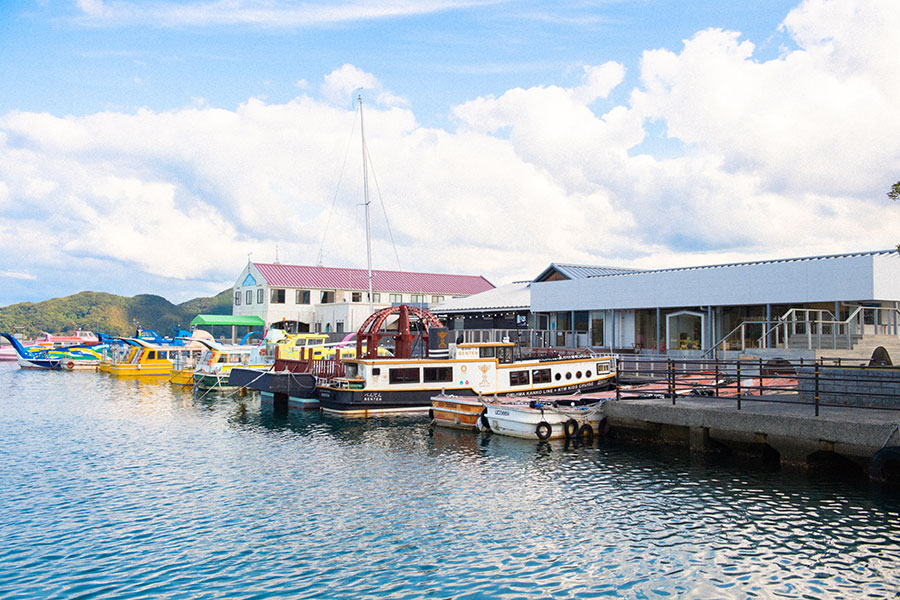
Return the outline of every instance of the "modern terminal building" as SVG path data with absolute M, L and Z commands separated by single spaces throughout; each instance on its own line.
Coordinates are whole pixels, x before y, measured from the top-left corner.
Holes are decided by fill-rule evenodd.
M 811 353 L 854 349 L 867 337 L 887 343 L 897 339 L 900 322 L 900 254 L 896 249 L 845 254 L 651 270 L 624 269 L 553 263 L 531 281 L 511 284 L 465 298 L 448 300 L 434 309 L 453 329 L 473 331 L 481 329 L 507 330 L 507 335 L 547 345 L 665 353 L 686 356 L 704 356 L 714 352 L 749 353 Z

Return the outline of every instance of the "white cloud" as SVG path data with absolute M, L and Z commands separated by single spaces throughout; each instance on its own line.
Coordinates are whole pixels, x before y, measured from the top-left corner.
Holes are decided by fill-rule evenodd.
M 37 280 L 37 277 L 28 273 L 19 272 L 13 271 L 0 271 L 0 278 L 16 279 L 25 280 Z
M 254 260 L 272 260 L 277 243 L 282 262 L 314 263 L 334 197 L 338 200 L 324 246 L 325 265 L 365 266 L 357 122 L 351 102 L 355 89 L 366 88 L 366 134 L 378 185 L 372 187 L 375 266 L 394 269 L 394 252 L 381 217 L 378 190 L 383 196 L 405 269 L 482 274 L 496 283 L 532 277 L 553 260 L 651 267 L 710 263 L 893 247 L 900 229 L 900 206 L 883 195 L 900 176 L 900 107 L 887 99 L 899 97 L 900 60 L 872 39 L 897 19 L 894 4 L 872 2 L 853 12 L 846 0 L 810 0 L 791 13 L 783 25 L 799 46 L 770 61 L 755 58 L 753 44 L 738 33 L 714 30 L 699 31 L 679 49 L 646 51 L 641 64 L 641 83 L 628 104 L 598 110 L 593 106 L 623 82 L 624 68 L 618 63 L 585 66 L 583 80 L 571 88 L 549 85 L 513 89 L 451 107 L 459 127 L 454 131 L 423 127 L 403 102 L 378 100 L 388 93 L 374 75 L 348 64 L 323 77 L 318 98 L 310 92 L 281 105 L 252 98 L 233 111 L 198 105 L 170 112 L 102 113 L 76 118 L 15 111 L 0 118 L 0 253 L 28 274 L 77 262 L 104 268 L 124 264 L 140 274 L 229 284 L 252 250 Z M 657 124 L 684 149 L 664 157 L 651 154 Z
M 501 0 L 423 0 L 412 2 L 408 0 L 382 0 L 374 3 L 363 0 L 336 0 L 321 2 L 297 2 L 289 0 L 204 0 L 182 1 L 152 0 L 139 2 L 131 0 L 77 0 L 77 6 L 81 13 L 78 19 L 82 24 L 90 26 L 118 26 L 138 24 L 155 27 L 171 27 L 225 25 L 249 25 L 276 28 L 302 28 L 347 22 L 430 14 L 496 3 Z

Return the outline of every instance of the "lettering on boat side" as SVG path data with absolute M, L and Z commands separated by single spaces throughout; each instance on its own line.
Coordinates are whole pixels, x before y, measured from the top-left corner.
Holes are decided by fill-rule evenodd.
M 505 410 L 498 410 L 494 412 L 496 416 L 509 416 L 509 411 Z
M 382 398 L 381 393 L 377 392 L 368 392 L 363 394 L 362 401 L 365 402 L 381 402 Z

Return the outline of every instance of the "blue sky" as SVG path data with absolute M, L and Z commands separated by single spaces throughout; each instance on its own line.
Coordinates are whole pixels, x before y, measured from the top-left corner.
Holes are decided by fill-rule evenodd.
M 158 293 L 176 302 L 230 287 L 249 254 L 253 260 L 287 262 L 312 265 L 320 252 L 329 266 L 365 266 L 358 158 L 346 150 L 358 132 L 353 98 L 361 91 L 365 100 L 367 135 L 391 231 L 380 218 L 374 227 L 377 268 L 397 268 L 392 233 L 403 270 L 482 274 L 496 284 L 534 276 L 552 261 L 644 267 L 697 264 L 885 248 L 900 242 L 900 213 L 884 194 L 900 176 L 900 63 L 891 42 L 900 26 L 900 4 L 892 0 L 829 0 L 736 2 L 636 0 L 548 3 L 433 0 L 376 2 L 15 0 L 0 5 L 0 192 L 0 305 L 51 298 L 87 289 L 125 294 Z

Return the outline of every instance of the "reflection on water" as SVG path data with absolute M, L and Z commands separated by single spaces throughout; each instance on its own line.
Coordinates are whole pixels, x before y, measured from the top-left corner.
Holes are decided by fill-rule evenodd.
M 895 498 L 851 481 L 830 481 L 707 462 L 682 452 L 600 444 L 593 447 L 567 446 L 564 441 L 538 442 L 429 427 L 425 416 L 348 420 L 311 411 L 276 412 L 252 397 L 224 391 L 198 395 L 164 383 L 120 380 L 92 373 L 36 373 L 0 364 L 0 383 L 7 392 L 0 402 L 0 578 L 7 598 L 109 598 L 212 597 L 571 598 L 622 597 L 771 598 L 893 598 L 900 587 L 900 505 Z

